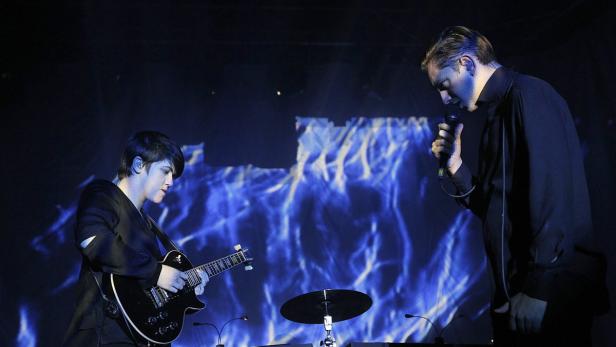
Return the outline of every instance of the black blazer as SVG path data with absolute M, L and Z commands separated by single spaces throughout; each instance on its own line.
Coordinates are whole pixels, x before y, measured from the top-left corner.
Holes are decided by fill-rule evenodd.
M 102 180 L 95 180 L 85 188 L 79 201 L 75 231 L 75 243 L 82 256 L 82 264 L 77 287 L 77 302 L 75 310 L 64 339 L 63 346 L 95 346 L 100 343 L 121 342 L 132 342 L 122 318 L 114 320 L 105 315 L 103 298 L 95 277 L 107 293 L 108 281 L 103 280 L 106 273 L 139 278 L 145 287 L 156 285 L 162 266 L 158 261 L 162 258 L 156 235 L 148 221 L 117 186 L 111 182 Z M 93 236 L 96 236 L 84 249 L 80 247 L 81 242 Z

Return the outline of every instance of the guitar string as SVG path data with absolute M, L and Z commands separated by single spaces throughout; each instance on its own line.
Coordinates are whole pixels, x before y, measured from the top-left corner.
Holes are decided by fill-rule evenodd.
M 209 277 L 216 276 L 224 271 L 236 266 L 242 263 L 245 259 L 243 260 L 239 252 L 227 256 L 223 258 L 207 263 L 201 265 L 191 269 L 184 272 L 189 276 L 194 276 L 197 278 L 196 283 L 192 284 L 189 279 L 189 286 L 194 287 L 201 283 L 201 277 L 197 274 L 197 270 L 205 270 Z M 225 261 L 231 259 L 228 266 Z M 234 258 L 236 255 L 237 259 Z M 216 265 L 216 268 L 213 266 Z

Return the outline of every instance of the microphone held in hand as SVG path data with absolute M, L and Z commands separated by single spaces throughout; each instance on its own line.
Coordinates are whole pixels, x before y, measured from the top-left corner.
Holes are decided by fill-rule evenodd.
M 444 120 L 447 125 L 449 125 L 451 134 L 454 138 L 455 143 L 455 130 L 459 123 L 460 124 L 461 120 L 456 114 L 452 113 L 447 113 Z M 452 153 L 441 153 L 439 159 L 439 165 L 438 174 L 439 178 L 443 178 L 445 173 L 447 169 L 447 163 L 450 158 Z M 452 144 L 452 150 L 453 148 L 453 142 Z

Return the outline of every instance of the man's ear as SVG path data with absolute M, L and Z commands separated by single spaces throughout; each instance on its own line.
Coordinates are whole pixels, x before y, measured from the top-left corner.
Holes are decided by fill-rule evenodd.
M 472 58 L 471 56 L 464 54 L 466 55 L 462 55 L 459 59 L 460 65 L 464 67 L 470 74 L 472 76 L 474 76 L 476 71 L 476 67 L 475 62 Z
M 140 156 L 136 156 L 132 161 L 131 170 L 134 174 L 138 174 L 143 170 L 145 166 L 143 160 Z

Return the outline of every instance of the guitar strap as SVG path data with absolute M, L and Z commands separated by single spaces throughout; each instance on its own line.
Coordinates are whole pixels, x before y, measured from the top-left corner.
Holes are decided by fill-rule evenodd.
M 165 234 L 154 220 L 149 216 L 144 214 L 147 220 L 150 224 L 163 245 L 167 250 L 172 249 L 178 251 L 180 251 L 176 244 Z

